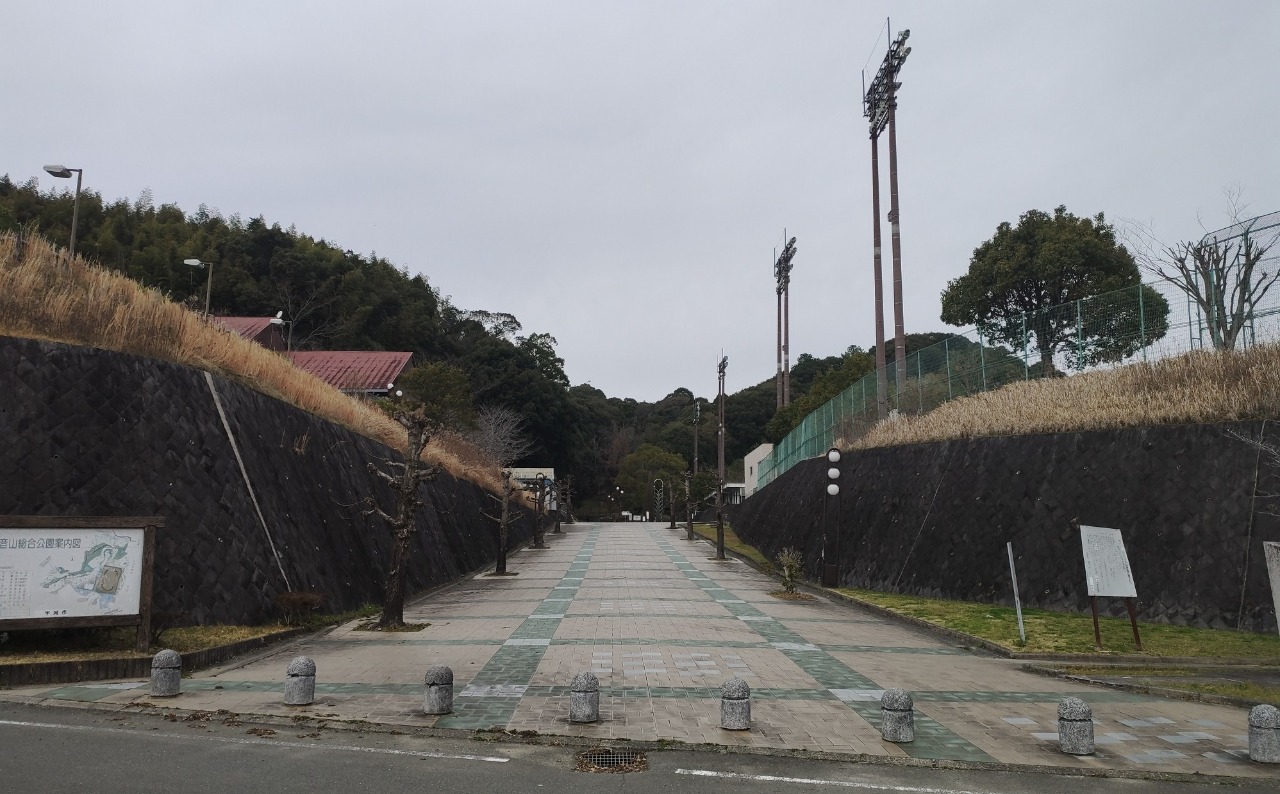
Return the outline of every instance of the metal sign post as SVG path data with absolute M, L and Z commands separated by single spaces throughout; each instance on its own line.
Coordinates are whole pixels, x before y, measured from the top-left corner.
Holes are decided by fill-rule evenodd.
M 1022 644 L 1026 645 L 1026 636 L 1020 600 L 1019 590 L 1012 546 L 1012 542 L 1007 542 L 1007 549 L 1012 581 L 1012 585 L 1016 611 L 1019 636 Z

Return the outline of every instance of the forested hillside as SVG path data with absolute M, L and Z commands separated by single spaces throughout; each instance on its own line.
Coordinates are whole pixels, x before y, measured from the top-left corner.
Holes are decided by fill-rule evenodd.
M 520 463 L 553 466 L 560 473 L 573 474 L 579 497 L 591 496 L 613 482 L 623 459 L 647 442 L 692 462 L 694 394 L 680 387 L 655 404 L 609 396 L 589 385 L 570 386 L 551 335 L 524 331 L 518 319 L 493 307 L 466 309 L 452 305 L 437 286 L 375 254 L 361 254 L 259 217 L 246 220 L 200 207 L 189 215 L 173 204 L 155 206 L 147 190 L 137 199 L 107 201 L 88 189 L 81 193 L 77 252 L 192 307 L 204 308 L 205 271 L 185 265 L 184 259 L 195 258 L 215 264 L 210 303 L 213 314 L 267 316 L 280 311 L 291 323 L 292 346 L 298 349 L 380 349 L 413 351 L 417 362 L 446 362 L 467 373 L 475 406 L 503 406 L 520 413 L 534 448 Z M 870 369 L 871 355 L 852 347 L 844 357 L 817 358 L 800 354 L 792 370 L 793 406 L 775 417 L 776 398 L 773 378 L 729 396 L 726 402 L 726 458 L 734 462 L 762 441 L 782 436 L 805 413 L 799 408 L 824 401 Z M 19 184 L 0 176 L 0 230 L 25 229 L 65 246 L 69 242 L 73 198 L 67 190 L 40 190 L 36 179 Z M 705 469 L 715 464 L 715 395 L 700 396 L 699 455 Z

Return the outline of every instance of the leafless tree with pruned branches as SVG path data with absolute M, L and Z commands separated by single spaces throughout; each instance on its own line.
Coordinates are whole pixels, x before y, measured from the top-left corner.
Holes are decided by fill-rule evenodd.
M 500 504 L 500 510 L 496 516 L 482 511 L 483 516 L 498 524 L 498 544 L 495 571 L 495 575 L 508 575 L 506 566 L 509 534 L 510 508 L 510 503 L 513 493 L 513 485 L 510 471 L 504 469 L 502 473 L 503 489 L 501 497 L 488 493 L 489 498 Z
M 414 407 L 396 407 L 392 417 L 405 428 L 407 436 L 407 456 L 403 462 L 389 459 L 383 460 L 380 465 L 371 462 L 367 465 L 370 472 L 388 484 L 396 495 L 395 515 L 383 511 L 373 495 L 366 497 L 364 515 L 378 515 L 391 526 L 393 537 L 392 558 L 385 585 L 383 609 L 377 624 L 378 629 L 395 629 L 404 627 L 405 580 L 412 537 L 417 532 L 416 513 L 423 503 L 419 491 L 419 485 L 437 478 L 440 468 L 422 461 L 422 454 L 439 423 L 421 405 Z
M 1253 319 L 1254 309 L 1280 277 L 1280 267 L 1271 273 L 1260 267 L 1277 240 L 1274 234 L 1260 241 L 1253 233 L 1255 220 L 1241 220 L 1243 208 L 1238 201 L 1238 192 L 1228 191 L 1227 196 L 1232 224 L 1197 241 L 1186 241 L 1170 246 L 1158 241 L 1148 227 L 1130 223 L 1130 238 L 1134 245 L 1136 258 L 1142 267 L 1157 278 L 1174 286 L 1195 303 L 1205 320 L 1214 349 L 1233 350 L 1241 333 Z

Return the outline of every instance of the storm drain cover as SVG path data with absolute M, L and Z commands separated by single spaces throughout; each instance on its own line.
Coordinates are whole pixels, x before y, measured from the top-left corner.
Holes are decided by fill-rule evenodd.
M 624 773 L 647 770 L 647 761 L 645 756 L 642 752 L 634 750 L 599 747 L 580 752 L 577 756 L 577 767 L 579 771 Z

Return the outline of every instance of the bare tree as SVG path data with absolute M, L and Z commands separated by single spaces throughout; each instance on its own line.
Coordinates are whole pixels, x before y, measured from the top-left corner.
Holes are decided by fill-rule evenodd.
M 334 314 L 314 322 L 308 319 L 336 301 L 338 297 L 331 280 L 309 290 L 300 289 L 289 279 L 278 285 L 276 296 L 283 305 L 283 314 L 288 323 L 286 335 L 288 349 L 306 349 L 310 344 L 319 342 L 332 336 L 339 326 L 339 319 Z M 306 330 L 299 331 L 299 325 Z
M 419 485 L 437 478 L 440 467 L 426 464 L 421 456 L 438 424 L 421 405 L 411 408 L 398 406 L 392 417 L 405 428 L 407 436 L 407 456 L 403 462 L 385 458 L 380 465 L 370 462 L 367 468 L 391 487 L 396 496 L 395 515 L 387 514 L 372 496 L 366 497 L 364 515 L 378 515 L 391 526 L 393 537 L 392 558 L 385 585 L 383 610 L 376 626 L 380 629 L 395 629 L 404 627 L 405 580 L 412 536 L 417 532 L 416 513 L 423 503 L 419 490 Z
M 524 420 L 518 413 L 508 408 L 500 406 L 484 406 L 476 412 L 476 429 L 467 434 L 467 438 L 500 467 L 506 468 L 530 452 L 533 445 L 523 433 Z
M 487 495 L 496 502 L 500 502 L 500 512 L 496 516 L 482 511 L 482 515 L 498 524 L 498 539 L 497 558 L 495 568 L 495 575 L 507 575 L 506 563 L 508 546 L 510 513 L 510 502 L 513 491 L 511 473 L 508 469 L 502 472 L 503 488 L 501 498 L 492 494 Z
M 1260 266 L 1275 243 L 1276 235 L 1260 242 L 1253 233 L 1256 219 L 1240 221 L 1241 208 L 1234 194 L 1228 193 L 1232 225 L 1204 236 L 1201 240 L 1180 242 L 1170 247 L 1158 242 L 1148 227 L 1130 224 L 1140 265 L 1157 278 L 1170 284 L 1188 296 L 1203 315 L 1214 349 L 1233 350 L 1242 332 L 1253 319 L 1255 308 L 1280 277 L 1280 269 L 1269 273 Z

